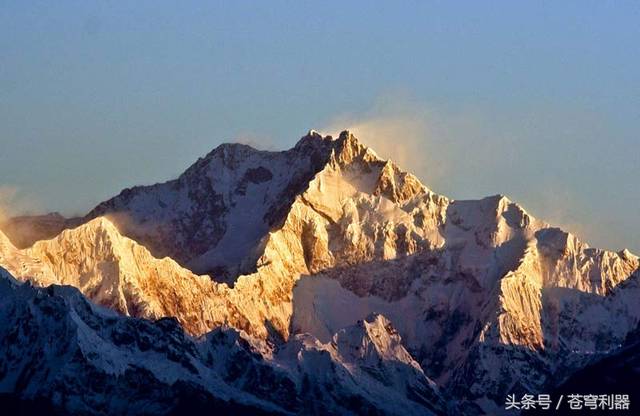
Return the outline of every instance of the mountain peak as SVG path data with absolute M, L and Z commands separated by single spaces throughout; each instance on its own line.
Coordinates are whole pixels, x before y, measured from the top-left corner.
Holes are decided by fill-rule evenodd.
M 257 149 L 250 145 L 244 143 L 230 142 L 226 142 L 220 144 L 213 149 L 207 156 L 208 157 L 216 154 L 222 152 L 230 153 L 231 152 L 235 153 L 238 152 L 259 152 L 262 150 Z
M 53 239 L 38 241 L 32 247 L 22 250 L 13 249 L 0 245 L 0 264 L 7 267 L 19 279 L 32 281 L 39 286 L 54 284 L 69 285 L 77 288 L 94 302 L 126 315 L 154 319 L 171 316 L 176 317 L 186 330 L 200 335 L 211 328 L 211 322 L 221 316 L 221 312 L 207 302 L 215 303 L 216 287 L 208 276 L 198 276 L 183 268 L 170 258 L 157 259 L 142 245 L 122 235 L 114 223 L 107 217 L 97 217 L 78 227 L 66 230 Z
M 344 167 L 355 163 L 358 164 L 384 163 L 384 160 L 379 157 L 374 151 L 362 143 L 361 143 L 359 139 L 349 131 L 346 130 L 340 133 L 339 137 L 331 142 L 333 149 L 331 161 L 333 163 Z
M 401 337 L 386 317 L 380 314 L 372 313 L 365 318 L 357 321 L 355 325 L 346 328 L 340 331 L 334 336 L 333 341 L 339 351 L 348 359 L 355 359 L 374 360 L 379 357 L 387 359 L 391 358 L 403 361 L 415 367 L 420 368 L 403 348 L 401 341 Z
M 638 257 L 629 250 L 626 248 L 625 248 L 619 252 L 619 255 L 624 259 L 638 259 Z
M 310 129 L 304 137 L 315 138 L 323 139 L 322 138 L 324 137 L 319 132 L 313 129 Z
M 345 140 L 351 138 L 349 137 L 356 138 L 351 131 L 347 129 L 343 130 L 339 133 L 337 137 L 330 135 L 324 135 L 320 132 L 314 129 L 310 129 L 305 136 L 300 139 L 330 139 L 334 141 L 337 140 Z
M 67 229 L 54 238 L 55 240 L 62 241 L 85 241 L 92 240 L 97 243 L 99 240 L 103 243 L 107 242 L 114 243 L 118 243 L 124 238 L 116 226 L 111 220 L 104 216 L 100 216 L 91 220 L 74 228 Z M 35 243 L 34 247 L 43 244 L 48 240 L 43 240 Z
M 114 233 L 119 234 L 117 228 L 113 222 L 105 216 L 101 216 L 94 219 L 78 227 L 78 229 L 85 228 L 95 230 L 102 230 L 106 231 L 110 233 Z
M 351 131 L 347 129 L 345 129 L 339 133 L 339 137 L 338 138 L 342 140 L 353 140 L 357 141 L 357 139 Z
M 292 150 L 300 152 L 319 152 L 323 154 L 325 158 L 326 158 L 330 151 L 332 146 L 331 143 L 334 139 L 330 135 L 324 136 L 316 130 L 310 129 L 305 136 L 301 137 Z

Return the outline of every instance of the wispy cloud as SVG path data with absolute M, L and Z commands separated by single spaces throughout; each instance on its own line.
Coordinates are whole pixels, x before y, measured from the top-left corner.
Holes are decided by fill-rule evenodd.
M 4 222 L 4 221 L 12 216 L 28 213 L 32 213 L 37 211 L 40 209 L 40 205 L 34 197 L 28 196 L 23 194 L 18 187 L 9 185 L 0 185 L 0 223 Z
M 399 95 L 392 95 L 379 99 L 371 110 L 363 114 L 342 114 L 334 117 L 318 130 L 324 134 L 329 134 L 335 137 L 340 131 L 349 130 L 365 144 L 373 149 L 380 157 L 392 160 L 404 169 L 420 176 L 432 180 L 446 175 L 446 161 L 437 156 L 437 139 L 431 124 L 432 115 L 428 109 L 422 105 L 414 104 L 404 97 Z
M 12 215 L 11 203 L 14 199 L 17 192 L 17 188 L 9 186 L 0 185 L 0 224 L 4 222 L 8 217 Z

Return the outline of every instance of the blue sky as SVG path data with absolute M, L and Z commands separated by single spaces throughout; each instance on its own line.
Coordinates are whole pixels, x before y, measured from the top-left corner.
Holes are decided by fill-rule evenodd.
M 412 170 L 434 190 L 458 199 L 502 193 L 523 204 L 530 213 L 567 228 L 597 246 L 640 252 L 640 194 L 637 183 L 640 176 L 640 3 L 628 1 L 500 2 L 209 2 L 38 2 L 4 1 L 0 11 L 0 194 L 5 210 L 39 212 L 54 210 L 77 215 L 127 186 L 171 179 L 221 142 L 238 140 L 271 149 L 287 149 L 310 128 L 330 130 L 350 127 L 376 137 L 361 139 Z

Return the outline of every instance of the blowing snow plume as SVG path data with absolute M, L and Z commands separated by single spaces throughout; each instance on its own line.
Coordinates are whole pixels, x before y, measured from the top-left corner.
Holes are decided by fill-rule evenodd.
M 0 226 L 6 222 L 6 220 L 12 216 L 14 210 L 12 208 L 17 192 L 17 188 L 9 186 L 4 186 L 0 185 Z
M 398 101 L 390 100 L 378 105 L 371 111 L 361 116 L 344 115 L 335 117 L 324 127 L 319 130 L 324 134 L 329 134 L 335 137 L 339 135 L 340 131 L 347 129 L 371 148 L 382 158 L 390 159 L 406 170 L 416 174 L 422 179 L 429 183 L 446 175 L 444 159 L 432 158 L 435 140 L 434 132 L 431 126 L 429 112 L 422 108 L 409 106 Z
M 18 188 L 10 186 L 0 186 L 0 229 L 17 248 L 25 248 L 29 247 L 38 240 L 52 238 L 68 226 L 68 220 L 58 213 L 53 213 L 41 215 L 31 215 L 30 213 L 37 211 L 41 211 L 38 204 L 31 198 L 23 196 Z

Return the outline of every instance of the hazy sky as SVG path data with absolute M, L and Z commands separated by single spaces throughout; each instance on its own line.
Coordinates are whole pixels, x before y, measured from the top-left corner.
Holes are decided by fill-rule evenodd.
M 412 170 L 433 190 L 460 199 L 501 193 L 522 204 L 532 214 L 568 228 L 596 246 L 619 249 L 625 246 L 640 254 L 640 3 L 636 1 L 469 2 L 308 2 L 142 2 L 29 2 L 4 0 L 0 9 L 0 207 L 21 211 L 78 214 L 128 186 L 171 179 L 222 141 L 244 141 L 268 149 L 288 149 L 310 128 L 332 131 L 351 126 L 379 151 Z

